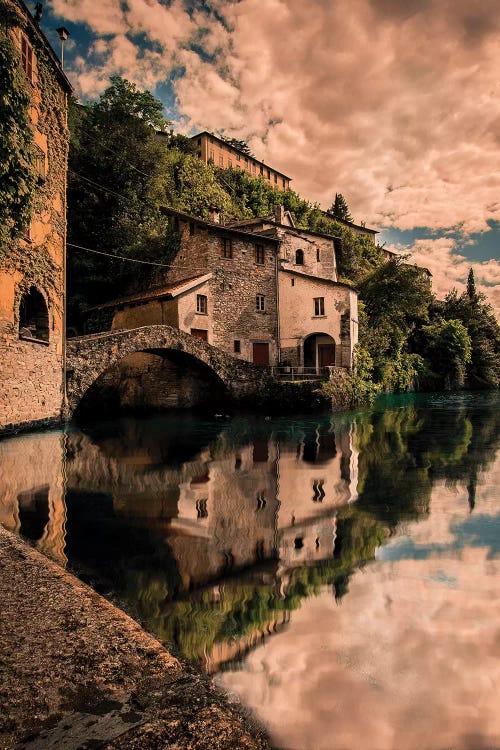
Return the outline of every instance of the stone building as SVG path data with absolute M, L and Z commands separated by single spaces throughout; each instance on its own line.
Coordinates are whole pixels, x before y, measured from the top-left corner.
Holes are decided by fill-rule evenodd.
M 149 291 L 114 300 L 91 310 L 86 330 L 118 330 L 166 322 L 203 339 L 231 355 L 259 365 L 281 365 L 308 368 L 311 372 L 327 366 L 352 367 L 353 346 L 357 343 L 357 292 L 350 287 L 337 281 L 335 240 L 332 236 L 296 228 L 292 215 L 279 206 L 274 216 L 247 220 L 227 226 L 203 220 L 169 209 L 164 209 L 173 230 L 179 235 L 179 249 L 168 270 Z
M 23 237 L 7 248 L 7 260 L 0 268 L 0 432 L 12 425 L 25 426 L 60 420 L 63 405 L 64 311 L 64 286 L 66 211 L 66 177 L 68 152 L 67 99 L 71 87 L 55 54 L 37 23 L 21 0 L 8 0 L 20 19 L 15 24 L 2 29 L 0 33 L 9 35 L 19 55 L 19 64 L 23 69 L 31 99 L 30 114 L 33 129 L 36 171 L 38 180 L 31 222 Z
M 279 257 L 278 292 L 280 364 L 315 369 L 333 365 L 348 368 L 352 366 L 353 350 L 358 338 L 357 292 L 351 287 L 338 281 L 336 255 L 337 237 L 295 227 L 293 215 L 278 205 L 273 216 L 242 221 L 232 225 L 252 232 L 258 236 L 277 239 L 280 243 Z
M 289 190 L 291 178 L 279 171 L 254 157 L 235 147 L 226 141 L 209 132 L 204 131 L 190 138 L 196 144 L 198 157 L 206 163 L 213 163 L 216 167 L 240 169 L 255 177 L 261 177 L 272 186 L 282 190 Z

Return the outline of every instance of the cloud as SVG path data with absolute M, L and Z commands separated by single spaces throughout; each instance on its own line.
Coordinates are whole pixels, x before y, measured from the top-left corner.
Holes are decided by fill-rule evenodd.
M 498 637 L 496 583 L 500 570 L 500 559 L 490 557 L 488 548 L 471 548 L 466 542 L 459 551 L 426 559 L 387 560 L 382 558 L 354 573 L 341 606 L 337 606 L 331 591 L 326 589 L 291 613 L 290 624 L 248 655 L 241 669 L 220 674 L 217 681 L 251 708 L 270 730 L 273 744 L 280 747 L 325 750 L 371 747 L 375 750 L 440 750 L 453 747 L 457 750 L 483 750 L 500 746 L 500 720 L 497 685 L 500 678 L 500 641 Z M 442 484 L 436 485 L 432 498 L 433 511 L 427 519 L 408 524 L 388 545 L 389 549 L 407 538 L 419 545 L 442 547 L 454 539 L 453 527 L 470 522 L 466 488 Z M 477 502 L 485 516 L 494 521 L 497 510 L 495 496 L 488 494 L 499 484 L 499 460 L 481 476 Z
M 150 88 L 168 78 L 173 68 L 184 73 L 173 81 L 182 129 L 223 130 L 229 135 L 248 139 L 256 154 L 293 178 L 294 189 L 327 207 L 337 190 L 344 194 L 355 217 L 377 227 L 392 226 L 404 229 L 427 227 L 445 234 L 453 227 L 460 227 L 465 236 L 488 230 L 487 220 L 500 220 L 500 89 L 497 34 L 500 29 L 500 4 L 494 0 L 471 5 L 470 0 L 353 0 L 346 4 L 319 0 L 217 0 L 187 3 L 155 0 L 104 0 L 97 5 L 88 0 L 52 0 L 53 10 L 72 21 L 85 23 L 98 35 L 106 35 L 109 48 L 101 59 L 79 57 L 75 66 L 80 93 L 93 97 L 103 89 L 107 76 L 115 71 Z M 495 275 L 493 264 L 477 269 L 489 278 Z M 127 49 L 126 38 L 137 47 L 137 53 Z M 426 255 L 422 244 L 414 249 Z M 461 264 L 455 257 L 447 265 Z
M 460 292 L 466 290 L 466 282 L 470 267 L 474 272 L 477 286 L 483 292 L 496 311 L 497 316 L 500 312 L 500 264 L 495 260 L 481 262 L 473 261 L 464 255 L 457 252 L 457 244 L 455 239 L 448 237 L 432 239 L 417 239 L 410 248 L 400 245 L 387 246 L 397 252 L 409 253 L 410 261 L 431 271 L 433 291 L 439 299 L 443 299 L 447 292 L 454 287 Z

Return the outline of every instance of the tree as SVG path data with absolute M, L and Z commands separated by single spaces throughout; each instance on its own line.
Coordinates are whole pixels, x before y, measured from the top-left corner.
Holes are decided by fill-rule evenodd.
M 155 131 L 165 129 L 167 124 L 162 117 L 162 104 L 148 92 L 141 92 L 131 83 L 115 76 L 110 86 L 96 103 L 81 107 L 73 101 L 70 105 L 71 142 L 70 146 L 68 190 L 68 318 L 71 325 L 78 326 L 80 312 L 83 307 L 99 303 L 124 294 L 132 281 L 137 281 L 148 267 L 93 254 L 71 247 L 77 245 L 106 253 L 144 259 L 154 256 L 155 262 L 161 262 L 172 249 L 167 222 L 158 208 L 166 203 L 165 182 L 168 150 Z
M 475 291 L 471 288 L 472 298 L 468 290 L 459 295 L 456 288 L 446 295 L 444 302 L 436 305 L 435 314 L 447 320 L 454 319 L 462 322 L 470 336 L 472 348 L 470 361 L 467 365 L 467 382 L 470 387 L 483 388 L 497 388 L 500 383 L 500 328 L 492 308 L 486 301 L 484 294 Z
M 249 156 L 253 157 L 254 155 L 248 145 L 246 141 L 238 139 L 233 137 L 231 138 L 223 136 L 222 135 L 222 139 L 231 146 L 236 149 Z
M 472 268 L 470 268 L 467 281 L 467 294 L 470 300 L 473 301 L 477 299 L 477 295 L 476 290 L 474 273 Z
M 447 320 L 440 319 L 429 325 L 423 327 L 422 331 L 425 338 L 427 355 L 435 372 L 442 377 L 446 388 L 450 389 L 464 386 L 466 371 L 466 366 L 471 360 L 472 346 L 470 337 L 467 329 L 460 320 L 453 319 Z
M 334 217 L 341 220 L 348 221 L 353 221 L 353 217 L 350 213 L 347 202 L 341 193 L 336 193 L 334 201 L 330 209 L 329 208 L 329 213 Z

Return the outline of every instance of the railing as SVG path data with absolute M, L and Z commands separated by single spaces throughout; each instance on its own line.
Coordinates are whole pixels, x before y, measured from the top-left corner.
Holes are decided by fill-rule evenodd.
M 281 380 L 297 381 L 300 380 L 327 380 L 329 377 L 329 371 L 328 367 L 281 366 L 273 366 L 271 369 L 273 376 Z

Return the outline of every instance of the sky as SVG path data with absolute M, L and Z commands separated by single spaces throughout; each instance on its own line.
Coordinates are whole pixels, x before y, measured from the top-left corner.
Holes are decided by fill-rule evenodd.
M 51 0 L 45 6 L 42 27 L 58 52 L 60 44 L 54 27 L 64 24 L 72 33 L 65 52 L 66 71 L 82 101 L 95 98 L 107 87 L 110 75 L 119 74 L 158 95 L 177 131 L 189 134 L 205 129 L 248 140 L 255 155 L 292 177 L 292 189 L 327 209 L 338 191 L 345 196 L 355 220 L 380 230 L 379 241 L 432 270 L 434 290 L 440 298 L 454 286 L 462 292 L 470 266 L 474 269 L 479 287 L 500 312 L 500 49 L 500 5 L 497 0 L 219 0 L 65 0 Z

